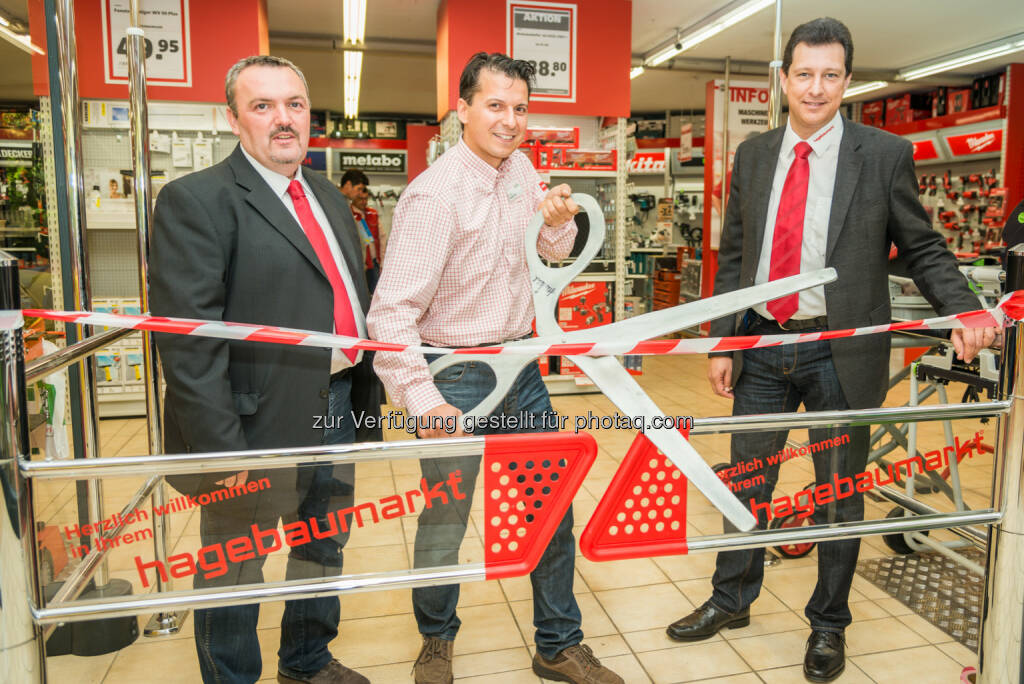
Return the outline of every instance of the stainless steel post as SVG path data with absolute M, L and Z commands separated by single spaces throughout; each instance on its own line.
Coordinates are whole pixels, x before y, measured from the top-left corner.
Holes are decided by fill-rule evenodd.
M 148 312 L 148 267 L 149 239 L 152 211 L 152 195 L 148 123 L 148 105 L 146 91 L 145 39 L 139 18 L 139 0 L 130 0 L 130 26 L 127 32 L 129 79 L 130 128 L 133 158 L 135 207 L 138 251 L 140 311 Z M 155 342 L 150 331 L 142 331 L 143 373 L 145 388 L 148 445 L 150 454 L 162 453 L 162 436 L 160 391 L 161 385 Z M 172 634 L 179 630 L 186 613 L 157 613 L 151 617 L 144 629 L 145 636 Z M 152 516 L 154 539 L 155 559 L 166 564 L 169 542 L 169 524 L 166 516 Z M 154 509 L 162 509 L 166 504 L 166 485 L 162 481 L 153 488 L 152 501 Z M 171 582 L 163 582 L 158 573 L 156 580 L 156 591 L 173 590 Z
M 780 74 L 782 62 L 782 35 L 781 31 L 782 17 L 782 0 L 775 0 L 775 20 L 773 50 L 773 58 L 769 65 L 769 128 L 773 129 L 781 126 L 782 111 Z
M 87 252 L 85 199 L 83 176 L 80 106 L 78 91 L 74 6 L 73 0 L 57 0 L 55 4 L 56 24 L 59 49 L 59 96 L 62 103 L 65 165 L 67 173 L 68 217 L 70 240 L 69 250 L 71 257 L 67 265 L 72 278 L 74 302 L 76 310 L 91 310 L 91 300 Z M 99 456 L 97 438 L 98 431 L 95 388 L 94 365 L 91 359 L 85 359 L 77 366 L 81 382 L 80 401 L 82 413 L 82 438 L 84 458 L 95 458 Z M 88 484 L 88 511 L 91 522 L 104 520 L 102 486 L 99 480 L 91 480 Z M 96 585 L 101 586 L 108 584 L 108 569 L 104 563 L 95 574 Z M 84 327 L 79 327 L 78 339 L 85 339 Z
M 28 421 L 25 412 L 24 352 L 20 314 L 20 292 L 16 259 L 5 252 L 0 252 L 0 314 L 6 324 L 0 331 L 0 598 L 0 671 L 12 681 L 40 684 L 46 680 L 44 640 L 41 629 L 32 621 L 31 604 L 42 607 L 42 593 L 36 558 L 36 527 L 33 517 L 32 482 L 22 476 L 18 462 L 28 454 Z
M 1024 652 L 1021 647 L 1024 634 L 1024 607 L 1021 602 L 1022 581 L 1020 569 L 1024 563 L 1024 476 L 1022 469 L 1024 449 L 1024 388 L 1020 380 L 1024 366 L 1024 324 L 1018 322 L 1012 331 L 1008 329 L 1003 352 L 1003 371 L 1001 375 L 1001 394 L 1008 393 L 1011 401 L 1009 413 L 1000 420 L 1000 437 L 995 456 L 993 505 L 1003 512 L 1002 520 L 990 531 L 986 573 L 986 590 L 982 611 L 982 628 L 979 656 L 979 682 L 1010 684 L 1024 682 Z M 1024 289 L 1024 244 L 1008 249 L 1006 292 Z M 1012 361 L 1012 374 L 1005 372 Z
M 626 131 L 627 119 L 619 117 L 616 124 L 616 134 L 617 164 L 616 173 L 614 241 L 615 247 L 615 271 L 614 320 L 619 321 L 624 319 L 624 312 L 626 273 L 627 246 L 625 221 L 626 187 L 628 180 L 628 160 L 626 156 Z
M 731 70 L 731 57 L 727 56 L 725 60 L 725 73 L 723 85 L 722 139 L 721 162 L 722 193 L 721 210 L 721 225 L 724 230 L 729 188 L 728 180 L 729 176 L 729 114 L 731 94 L 730 90 Z

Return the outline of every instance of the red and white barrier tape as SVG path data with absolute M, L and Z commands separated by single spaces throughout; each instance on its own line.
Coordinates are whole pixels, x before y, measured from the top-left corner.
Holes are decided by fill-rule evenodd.
M 850 329 L 775 335 L 614 342 L 550 343 L 551 337 L 536 338 L 530 343 L 502 346 L 446 348 L 396 344 L 318 332 L 238 323 L 152 316 L 25 309 L 23 315 L 84 325 L 124 328 L 225 339 L 332 348 L 370 350 L 386 352 L 412 352 L 436 354 L 494 354 L 607 356 L 624 354 L 647 355 L 703 354 L 711 352 L 731 351 L 907 330 L 1002 327 L 1011 321 L 1024 319 L 1024 290 L 1008 294 L 992 309 L 984 309 L 947 316 Z M 593 329 L 596 337 L 601 334 L 599 327 Z M 10 312 L 0 312 L 0 321 L 6 320 L 2 315 Z

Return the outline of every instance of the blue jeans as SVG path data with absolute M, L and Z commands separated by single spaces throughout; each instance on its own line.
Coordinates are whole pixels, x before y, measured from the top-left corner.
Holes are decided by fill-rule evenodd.
M 573 593 L 575 542 L 572 531 L 573 517 L 571 506 L 560 523 L 537 566 L 530 575 L 533 591 L 535 638 L 538 651 L 548 659 L 554 658 L 560 651 L 582 641 L 581 614 Z M 460 490 L 469 494 L 464 498 L 423 510 L 419 516 L 414 551 L 414 567 L 421 568 L 458 564 L 458 549 L 464 536 L 472 503 L 472 495 L 480 464 L 480 456 L 421 460 L 421 469 L 428 486 L 446 480 L 451 472 L 461 469 L 462 479 Z M 461 624 L 456 612 L 460 588 L 458 584 L 413 589 L 414 612 L 421 634 L 453 641 Z M 474 407 L 494 388 L 494 375 L 488 367 L 474 362 L 452 365 L 435 376 L 434 380 L 445 401 L 466 413 Z M 535 361 L 522 371 L 500 405 L 491 415 L 518 415 L 522 412 L 535 414 L 537 431 L 555 430 L 553 419 L 542 420 L 542 416 L 553 414 L 549 396 Z M 512 430 L 479 429 L 474 434 L 498 434 Z
M 203 681 L 207 684 L 252 684 L 261 678 L 262 660 L 257 636 L 258 604 L 195 610 L 195 638 Z M 294 678 L 310 677 L 333 659 L 326 645 L 337 636 L 340 617 L 340 600 L 336 596 L 320 598 L 286 601 L 281 627 L 278 671 Z M 351 505 L 353 496 L 354 465 L 316 466 L 300 465 L 297 469 L 298 507 L 292 496 L 290 510 L 262 511 L 253 522 L 263 530 L 276 526 L 279 517 L 287 521 L 316 519 L 323 522 L 318 529 L 327 529 L 326 517 L 327 511 Z M 291 548 L 287 564 L 286 580 L 341 575 L 342 549 L 349 533 L 345 532 Z M 351 376 L 332 379 L 329 398 L 329 416 L 336 420 L 324 422 L 323 444 L 352 443 L 356 433 L 351 418 Z M 262 566 L 266 556 L 257 555 L 255 559 L 232 564 L 225 575 L 207 580 L 202 573 L 195 575 L 194 588 L 231 586 L 263 582 Z M 248 521 L 211 514 L 205 506 L 201 511 L 201 537 L 203 545 L 220 544 L 249 532 Z
M 796 411 L 801 404 L 811 411 L 848 409 L 832 360 L 829 341 L 744 350 L 742 371 L 734 389 L 733 415 L 761 414 Z M 813 629 L 842 632 L 851 621 L 848 599 L 859 551 L 860 539 L 818 543 L 818 580 L 804 612 Z M 753 485 L 738 492 L 737 497 L 748 507 L 757 509 L 759 526 L 763 529 L 767 524 L 768 509 L 753 504 L 771 504 L 773 491 L 778 478 L 780 463 L 770 464 L 768 459 L 785 448 L 788 431 L 734 434 L 731 441 L 731 460 L 733 464 L 745 463 L 752 468 L 741 476 Z M 721 552 L 717 557 L 711 602 L 721 609 L 733 613 L 749 607 L 759 594 L 764 574 L 764 549 Z M 867 426 L 854 428 L 819 428 L 810 430 L 810 445 L 819 445 L 825 440 L 839 440 L 839 446 L 818 450 L 812 449 L 816 483 L 823 484 L 864 471 L 868 453 L 869 431 Z M 863 494 L 853 491 L 850 496 L 813 508 L 812 520 L 816 524 L 862 520 L 863 516 Z M 777 324 L 756 319 L 749 334 L 777 334 L 781 332 Z M 736 530 L 726 521 L 726 532 Z

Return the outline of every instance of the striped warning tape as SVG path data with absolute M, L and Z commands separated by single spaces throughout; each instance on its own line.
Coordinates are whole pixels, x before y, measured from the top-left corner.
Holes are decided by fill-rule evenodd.
M 995 307 L 947 316 L 848 329 L 803 333 L 668 340 L 637 340 L 559 343 L 556 336 L 537 337 L 522 343 L 481 347 L 445 348 L 398 344 L 312 331 L 229 322 L 174 318 L 145 315 L 129 315 L 87 312 L 25 309 L 23 315 L 84 325 L 126 328 L 213 338 L 306 346 L 391 352 L 411 352 L 437 354 L 473 354 L 568 355 L 603 356 L 623 354 L 650 355 L 704 354 L 710 352 L 731 351 L 900 331 L 1002 327 L 1013 321 L 1024 319 L 1024 290 L 1006 295 Z M 12 312 L 0 312 L 0 321 L 6 320 L 3 314 Z

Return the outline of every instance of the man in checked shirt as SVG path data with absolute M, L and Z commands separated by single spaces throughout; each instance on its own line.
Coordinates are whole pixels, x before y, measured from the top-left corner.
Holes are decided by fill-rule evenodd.
M 540 210 L 546 220 L 536 244 L 540 254 L 551 261 L 568 257 L 577 231 L 572 217 L 578 210 L 565 184 L 548 191 L 526 157 L 517 151 L 526 131 L 528 103 L 534 70 L 530 63 L 500 54 L 477 53 L 462 72 L 457 113 L 464 128 L 462 139 L 408 186 L 396 208 L 382 274 L 366 320 L 371 337 L 389 342 L 451 347 L 496 344 L 529 336 L 534 312 L 523 234 L 531 217 Z M 546 679 L 579 683 L 616 684 L 624 681 L 602 665 L 582 642 L 581 612 L 572 592 L 575 548 L 570 507 L 532 575 L 536 652 L 532 670 Z M 494 387 L 491 371 L 474 363 L 455 364 L 431 378 L 427 359 L 419 353 L 378 354 L 374 365 L 393 402 L 421 420 L 420 438 L 462 435 L 460 415 L 479 403 Z M 446 480 L 451 472 L 460 469 L 466 497 L 424 510 L 419 517 L 414 556 L 416 568 L 458 564 L 458 549 L 465 534 L 480 457 L 423 460 L 420 467 L 429 487 Z M 455 612 L 460 590 L 457 585 L 413 589 L 414 611 L 424 643 L 413 670 L 417 684 L 452 683 L 452 645 L 461 623 Z M 550 400 L 535 361 L 519 375 L 496 414 L 552 414 Z M 454 422 L 455 431 L 443 429 Z

